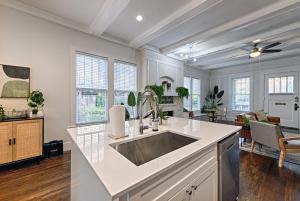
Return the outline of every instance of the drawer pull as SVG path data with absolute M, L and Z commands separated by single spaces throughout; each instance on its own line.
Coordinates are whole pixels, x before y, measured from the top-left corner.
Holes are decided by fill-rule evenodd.
M 13 138 L 13 143 L 15 146 L 16 142 L 16 138 Z
M 279 102 L 275 103 L 275 105 L 280 105 L 285 106 L 287 104 L 285 103 L 277 103 Z
M 192 195 L 192 192 L 194 191 L 190 190 L 186 190 L 186 192 L 188 195 Z
M 12 139 L 9 139 L 9 146 L 13 145 L 12 144 Z

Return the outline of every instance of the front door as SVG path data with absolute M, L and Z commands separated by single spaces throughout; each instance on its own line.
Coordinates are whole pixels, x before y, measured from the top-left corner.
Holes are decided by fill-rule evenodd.
M 299 104 L 299 72 L 289 72 L 285 73 L 269 74 L 265 75 L 265 111 L 271 116 L 277 116 L 281 118 L 281 125 L 287 127 L 295 128 L 299 128 L 299 108 L 298 110 Z

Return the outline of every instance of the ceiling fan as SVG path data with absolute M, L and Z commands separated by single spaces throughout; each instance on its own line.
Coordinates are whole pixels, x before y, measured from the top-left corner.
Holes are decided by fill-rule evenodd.
M 277 46 L 281 44 L 280 42 L 276 42 L 262 47 L 258 47 L 260 43 L 261 42 L 256 42 L 258 43 L 253 43 L 253 47 L 251 51 L 250 49 L 249 56 L 250 58 L 254 58 L 259 56 L 263 53 L 275 53 L 283 51 L 280 49 L 270 49 Z

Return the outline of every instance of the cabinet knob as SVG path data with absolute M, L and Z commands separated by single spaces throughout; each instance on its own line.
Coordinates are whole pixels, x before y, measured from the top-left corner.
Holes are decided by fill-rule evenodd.
M 188 195 L 192 195 L 192 191 L 193 192 L 190 188 L 189 190 L 186 190 L 186 192 Z
M 193 191 L 194 190 L 198 190 L 197 189 L 198 186 L 192 186 Z

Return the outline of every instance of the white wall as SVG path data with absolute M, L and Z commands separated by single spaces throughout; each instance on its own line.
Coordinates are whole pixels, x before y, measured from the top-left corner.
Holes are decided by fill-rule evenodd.
M 223 98 L 224 106 L 228 108 L 229 114 L 230 119 L 234 119 L 238 112 L 231 112 L 231 82 L 232 78 L 239 77 L 249 76 L 252 81 L 251 92 L 251 102 L 250 106 L 252 111 L 264 109 L 264 89 L 265 75 L 273 73 L 292 72 L 300 72 L 300 57 L 291 57 L 289 58 L 284 58 L 276 60 L 261 62 L 263 63 L 254 63 L 246 65 L 232 67 L 215 70 L 211 71 L 210 83 L 211 87 L 215 85 L 219 85 L 221 89 L 225 89 L 225 93 Z
M 201 80 L 201 109 L 205 102 L 205 98 L 208 92 L 210 85 L 210 72 L 208 71 L 201 70 L 193 67 L 187 66 L 185 66 L 184 71 L 184 76 L 189 77 L 196 78 Z
M 74 124 L 75 118 L 75 67 L 74 62 L 75 50 L 79 50 L 97 54 L 109 58 L 109 71 L 113 72 L 113 60 L 114 58 L 134 63 L 136 63 L 136 50 L 115 44 L 89 35 L 60 26 L 12 9 L 0 6 L 0 63 L 13 65 L 26 66 L 31 67 L 31 90 L 39 89 L 45 94 L 45 141 L 56 139 L 62 139 L 66 142 L 69 141 L 66 132 L 66 127 Z M 26 109 L 26 99 L 0 99 L 0 103 L 8 110 L 14 109 Z M 112 83 L 111 81 L 108 88 L 112 92 Z M 108 97 L 112 98 L 112 93 Z

